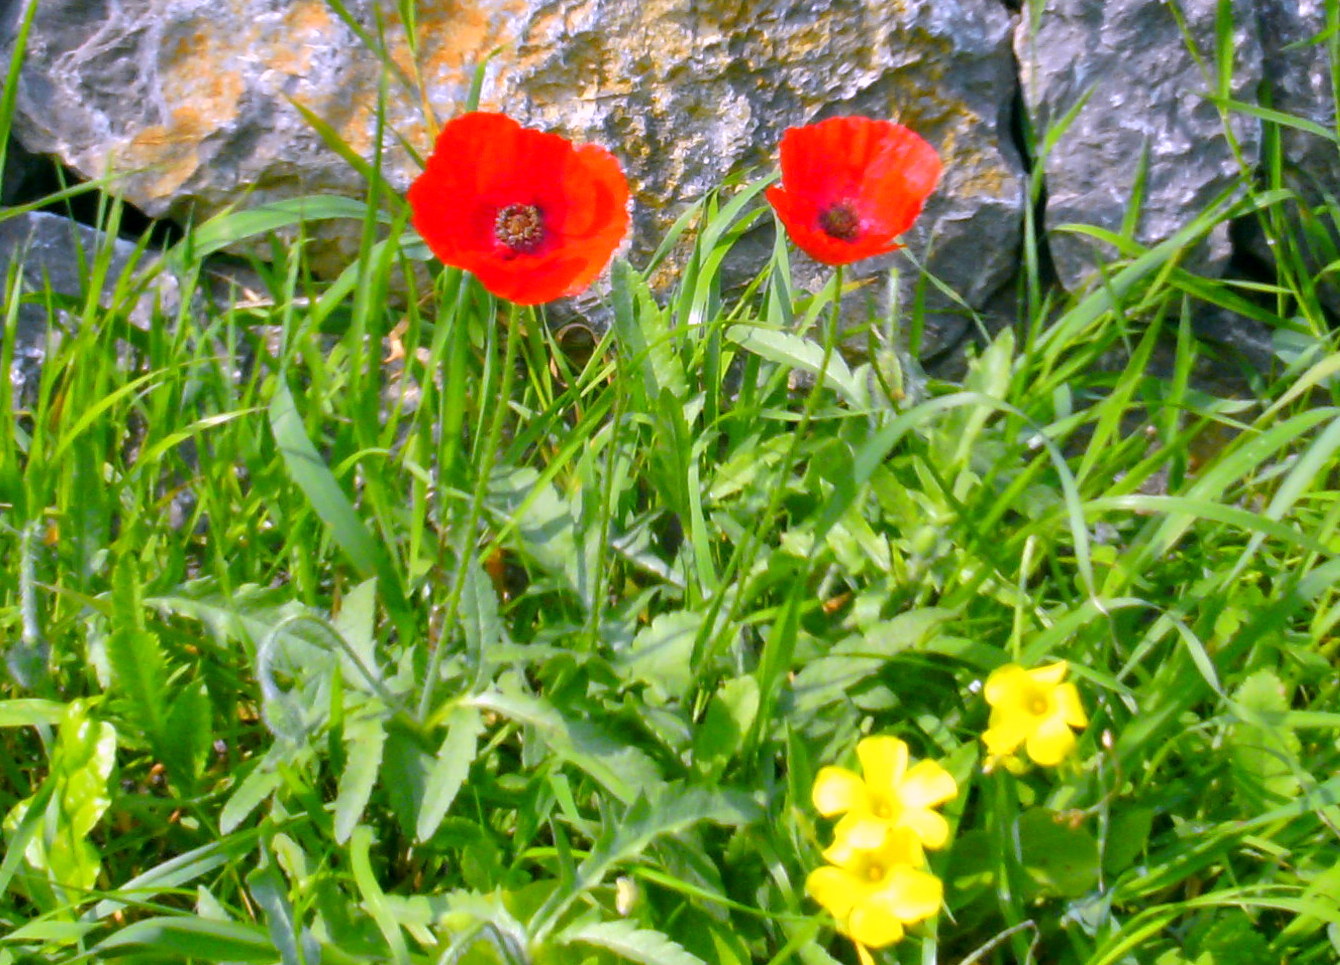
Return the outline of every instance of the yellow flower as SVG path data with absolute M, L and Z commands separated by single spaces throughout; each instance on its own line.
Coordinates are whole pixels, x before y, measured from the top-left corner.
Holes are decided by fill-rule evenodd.
M 888 735 L 864 738 L 856 747 L 864 778 L 847 769 L 829 766 L 821 769 L 814 782 L 812 797 L 815 807 L 824 816 L 844 814 L 834 831 L 836 841 L 857 849 L 879 848 L 889 831 L 900 828 L 909 829 L 925 848 L 941 848 L 948 840 L 949 826 L 944 817 L 931 809 L 957 796 L 957 786 L 953 777 L 938 763 L 926 759 L 908 768 L 909 749 L 902 740 Z
M 1032 761 L 1043 766 L 1056 766 L 1070 753 L 1077 742 L 1071 728 L 1082 729 L 1088 721 L 1074 683 L 1063 683 L 1068 667 L 1064 660 L 1031 670 L 1012 664 L 999 667 L 990 674 L 984 686 L 984 695 L 991 709 L 988 729 L 982 735 L 991 761 L 1011 756 L 1023 745 Z
M 870 960 L 866 947 L 879 948 L 895 943 L 903 937 L 904 926 L 930 917 L 938 912 L 943 899 L 943 885 L 937 877 L 919 868 L 923 860 L 921 844 L 916 834 L 907 828 L 895 828 L 887 833 L 880 846 L 873 849 L 857 848 L 840 839 L 823 854 L 831 864 L 814 870 L 807 878 L 806 887 L 809 894 L 837 919 L 843 930 L 856 944 L 863 963 Z

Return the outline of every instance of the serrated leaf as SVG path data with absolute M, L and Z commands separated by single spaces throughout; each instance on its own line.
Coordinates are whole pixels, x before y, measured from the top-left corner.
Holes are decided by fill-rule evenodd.
M 468 652 L 477 655 L 480 666 L 487 666 L 492 658 L 492 653 L 503 640 L 503 628 L 499 616 L 497 591 L 484 569 L 474 557 L 466 562 L 465 580 L 460 605 L 460 618 Z
M 566 929 L 554 938 L 554 943 L 565 945 L 579 943 L 597 946 L 612 952 L 624 959 L 649 965 L 706 965 L 703 961 L 659 931 L 640 928 L 633 922 L 624 920 L 605 922 L 597 921 L 582 924 Z
M 1298 778 L 1300 742 L 1296 734 L 1285 725 L 1290 708 L 1285 685 L 1273 671 L 1264 668 L 1245 679 L 1233 695 L 1232 706 L 1239 721 L 1228 728 L 1227 741 L 1235 798 L 1245 815 L 1255 815 L 1296 796 L 1302 789 Z
M 834 646 L 822 657 L 809 663 L 796 674 L 791 686 L 794 696 L 794 711 L 810 715 L 826 705 L 848 699 L 852 690 L 875 674 L 884 663 L 901 653 L 921 649 L 941 625 L 952 616 L 951 611 L 937 608 L 924 608 L 903 613 L 870 629 L 863 634 L 847 637 Z
M 527 467 L 500 472 L 491 479 L 489 494 L 492 509 L 505 518 L 513 519 L 523 552 L 547 572 L 561 578 L 585 605 L 590 607 L 596 582 L 595 567 L 599 552 L 599 527 L 584 528 L 580 502 L 566 498 L 551 483 L 541 483 L 537 470 Z
M 466 777 L 476 754 L 478 737 L 483 728 L 478 708 L 463 705 L 452 708 L 447 721 L 447 732 L 434 763 L 428 772 L 423 801 L 419 811 L 415 837 L 421 842 L 427 841 L 437 830 L 448 811 Z
M 169 705 L 164 723 L 166 736 L 159 751 L 159 755 L 167 769 L 169 779 L 174 782 L 183 795 L 191 794 L 212 744 L 211 708 L 204 682 L 196 680 L 177 688 L 176 695 Z
M 412 737 L 400 729 L 393 729 L 388 734 L 383 753 L 382 771 L 384 787 L 390 806 L 406 836 L 413 835 L 418 825 L 426 790 L 427 778 L 433 767 L 433 760 Z
M 386 737 L 385 720 L 380 714 L 365 710 L 345 718 L 343 740 L 345 754 L 345 765 L 340 775 L 335 803 L 333 832 L 336 843 L 345 844 L 361 818 L 373 791 L 381 764 Z
M 569 719 L 547 701 L 517 692 L 490 691 L 471 698 L 475 706 L 496 712 L 513 720 L 531 725 L 554 753 L 584 771 L 623 803 L 630 803 L 642 794 L 661 785 L 662 777 L 654 761 L 634 745 L 613 739 L 592 723 Z
M 164 711 L 168 704 L 166 696 L 167 665 L 157 635 L 148 631 L 144 624 L 139 572 L 132 558 L 123 557 L 114 569 L 112 599 L 113 625 L 106 641 L 106 649 L 113 676 L 113 689 L 125 699 L 124 709 L 127 721 L 140 731 L 161 760 L 165 735 Z
M 357 585 L 343 597 L 339 611 L 331 617 L 332 626 L 344 641 L 351 653 L 341 653 L 345 680 L 353 686 L 366 689 L 367 681 L 364 674 L 370 674 L 380 680 L 379 666 L 376 657 L 374 630 L 375 626 L 377 580 L 373 577 Z
M 664 787 L 651 798 L 640 797 L 620 820 L 607 827 L 594 843 L 587 857 L 578 868 L 573 887 L 549 901 L 536 915 L 530 924 L 532 935 L 544 935 L 571 902 L 590 889 L 599 885 L 614 867 L 643 854 L 657 838 L 684 830 L 700 822 L 707 821 L 730 826 L 741 826 L 762 819 L 762 808 L 743 794 L 697 787 L 687 789 Z
M 629 650 L 616 664 L 626 680 L 646 683 L 662 700 L 683 699 L 693 681 L 692 656 L 696 637 L 702 626 L 703 616 L 701 612 L 677 611 L 659 615 L 637 633 Z
M 162 612 L 198 620 L 220 637 L 241 641 L 254 647 L 258 642 L 273 634 L 284 638 L 285 647 L 300 655 L 303 645 L 314 648 L 313 653 L 327 649 L 324 635 L 311 624 L 294 618 L 313 613 L 289 596 L 270 588 L 247 585 L 239 587 L 227 597 L 220 594 L 212 581 L 197 581 L 180 588 L 176 594 L 148 598 L 144 602 Z
M 839 353 L 830 352 L 825 367 L 824 346 L 800 336 L 778 330 L 744 325 L 733 325 L 724 332 L 726 338 L 762 358 L 806 372 L 817 378 L 822 368 L 826 385 L 843 396 L 849 404 L 862 408 L 869 407 L 870 401 L 865 386 L 856 378 Z

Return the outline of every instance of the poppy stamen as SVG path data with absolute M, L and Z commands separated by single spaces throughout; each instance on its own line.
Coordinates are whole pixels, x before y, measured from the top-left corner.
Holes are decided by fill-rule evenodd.
M 539 247 L 545 235 L 542 213 L 537 206 L 522 204 L 511 204 L 500 209 L 495 220 L 494 235 L 499 242 L 517 253 L 531 253 Z
M 849 202 L 837 202 L 824 209 L 820 214 L 818 219 L 819 227 L 829 236 L 836 239 L 849 242 L 856 239 L 860 230 L 860 219 Z

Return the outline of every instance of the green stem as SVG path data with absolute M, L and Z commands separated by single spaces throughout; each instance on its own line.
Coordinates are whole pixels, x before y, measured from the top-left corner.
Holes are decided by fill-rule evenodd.
M 503 358 L 494 408 L 484 444 L 478 451 L 475 482 L 469 510 L 457 549 L 457 561 L 443 619 L 443 636 L 431 653 L 417 715 L 420 721 L 426 721 L 433 706 L 433 699 L 448 638 L 457 618 L 464 587 L 475 551 L 475 534 L 482 517 L 489 483 L 500 446 L 515 373 L 520 327 L 514 305 L 508 318 Z M 468 655 L 475 673 L 474 687 L 479 687 L 486 664 L 482 653 Z

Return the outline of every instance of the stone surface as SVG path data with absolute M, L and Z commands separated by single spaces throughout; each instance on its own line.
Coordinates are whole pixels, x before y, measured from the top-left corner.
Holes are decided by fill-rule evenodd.
M 1334 131 L 1336 121 L 1328 45 L 1325 37 L 1326 17 L 1324 0 L 1256 0 L 1265 58 L 1265 75 L 1270 107 Z M 1304 207 L 1323 204 L 1327 196 L 1340 199 L 1340 152 L 1331 140 L 1293 127 L 1280 126 L 1283 163 L 1282 184 L 1297 193 Z M 1301 256 L 1314 274 L 1335 259 L 1340 247 L 1340 234 L 1329 215 L 1306 218 L 1296 203 L 1283 206 L 1295 230 Z M 1253 220 L 1244 226 L 1245 243 L 1256 257 L 1269 265 L 1273 256 L 1259 225 Z M 1340 317 L 1340 285 L 1333 274 L 1317 278 L 1317 292 L 1323 305 Z
M 58 309 L 80 304 L 86 296 L 86 267 L 106 245 L 112 245 L 105 291 L 99 297 L 105 306 L 119 280 L 127 270 L 152 270 L 158 256 L 138 251 L 136 245 L 61 216 L 43 212 L 32 212 L 0 221 L 0 279 L 8 279 L 12 262 L 21 263 L 20 291 L 27 295 L 43 295 L 48 292 L 56 296 Z M 61 330 L 48 331 L 49 310 L 46 304 L 30 298 L 18 307 L 14 359 L 9 378 L 22 405 L 31 402 L 42 362 L 48 351 L 48 337 L 61 338 Z M 158 272 L 130 312 L 132 322 L 146 328 L 156 307 L 170 314 L 176 310 L 178 290 L 174 277 Z M 69 312 L 63 312 L 60 317 L 74 318 Z
M 1237 114 L 1232 125 L 1242 161 L 1234 153 L 1217 106 L 1205 98 L 1215 84 L 1191 55 L 1170 4 L 1159 0 L 1049 0 L 1036 22 L 1022 17 L 1014 40 L 1026 103 L 1038 140 L 1088 93 L 1088 99 L 1043 162 L 1047 189 L 1046 223 L 1052 256 L 1062 283 L 1079 286 L 1112 250 L 1080 236 L 1057 231 L 1059 225 L 1077 222 L 1119 231 L 1129 206 L 1142 155 L 1148 156 L 1147 181 L 1134 238 L 1147 245 L 1166 239 L 1203 210 L 1257 160 L 1260 140 L 1257 121 Z M 1253 102 L 1264 69 L 1253 0 L 1235 2 L 1234 58 L 1231 92 L 1234 99 Z M 1188 32 L 1208 70 L 1213 71 L 1216 0 L 1183 0 L 1178 4 Z M 1226 224 L 1220 227 L 1183 265 L 1197 271 L 1220 273 L 1231 254 Z
M 382 17 L 387 60 L 396 66 L 386 91 L 387 169 L 392 186 L 403 190 L 417 169 L 402 143 L 426 153 L 433 128 L 425 113 L 447 118 L 462 109 L 474 67 L 491 49 L 501 48 L 488 70 L 482 107 L 506 111 L 529 124 L 604 143 L 623 159 L 635 193 L 633 260 L 646 255 L 683 207 L 731 173 L 767 171 L 784 127 L 841 112 L 901 119 L 935 143 L 945 162 L 945 181 L 907 242 L 969 305 L 982 306 L 1017 264 L 1022 204 L 1021 166 L 1009 141 L 1008 118 L 1016 88 L 1010 47 L 1011 15 L 998 0 L 710 0 L 692 4 L 654 0 L 419 0 L 412 28 L 400 23 L 394 3 L 348 0 L 358 31 L 319 0 L 40 0 L 19 90 L 16 130 L 30 150 L 55 154 L 88 177 L 113 172 L 118 190 L 149 214 L 198 221 L 228 206 L 312 193 L 360 194 L 364 186 L 292 105 L 307 107 L 364 157 L 374 152 L 381 64 L 356 35 L 378 36 L 373 13 Z M 957 321 L 929 333 L 938 344 L 952 340 Z M 349 252 L 327 248 L 331 269 Z M 9 34 L 22 4 L 8 12 Z

